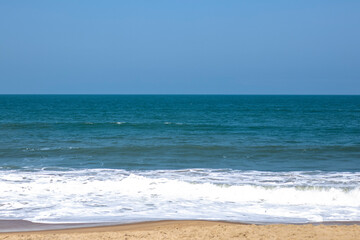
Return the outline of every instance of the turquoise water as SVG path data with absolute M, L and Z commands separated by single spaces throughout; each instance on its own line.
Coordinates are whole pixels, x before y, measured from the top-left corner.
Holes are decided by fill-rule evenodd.
M 24 219 L 46 222 L 132 221 L 155 219 L 214 219 L 248 221 L 289 221 L 296 222 L 338 220 L 360 220 L 360 96 L 264 96 L 198 95 L 0 95 L 0 195 L 0 219 Z M 52 199 L 44 203 L 43 198 Z M 276 213 L 271 213 L 270 209 L 276 209 Z M 172 193 L 172 189 L 182 189 Z
M 346 171 L 360 171 L 360 96 L 155 96 L 110 96 L 106 95 L 78 96 L 74 95 L 66 96 L 42 96 L 10 96 L 2 95 L 0 99 L 0 164 L 5 169 L 54 167 L 77 168 L 157 169 L 202 168 L 227 168 L 243 170 L 259 170 L 278 171 L 301 170 Z

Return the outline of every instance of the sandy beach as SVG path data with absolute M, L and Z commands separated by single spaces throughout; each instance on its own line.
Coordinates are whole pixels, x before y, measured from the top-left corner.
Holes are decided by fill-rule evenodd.
M 360 227 L 359 223 L 350 224 L 324 225 L 314 225 L 310 224 L 302 225 L 281 224 L 269 225 L 257 225 L 223 222 L 201 221 L 160 221 L 158 222 L 151 222 L 100 227 L 79 228 L 73 229 L 26 232 L 0 233 L 0 239 L 13 240 L 37 240 L 76 239 L 80 240 L 101 239 L 125 239 L 129 240 L 134 239 L 255 239 L 291 239 L 296 240 L 311 239 L 358 240 L 360 237 Z

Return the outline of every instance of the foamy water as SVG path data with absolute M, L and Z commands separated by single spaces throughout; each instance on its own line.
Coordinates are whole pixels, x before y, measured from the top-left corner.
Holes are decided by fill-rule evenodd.
M 39 222 L 123 222 L 162 219 L 214 219 L 235 221 L 278 222 L 342 221 L 360 221 L 360 173 L 334 172 L 330 173 L 322 172 L 279 172 L 239 171 L 223 169 L 200 169 L 132 171 L 108 169 L 87 169 L 89 170 L 57 171 L 46 170 L 30 171 L 9 170 L 0 172 L 0 214 L 3 219 L 24 219 Z

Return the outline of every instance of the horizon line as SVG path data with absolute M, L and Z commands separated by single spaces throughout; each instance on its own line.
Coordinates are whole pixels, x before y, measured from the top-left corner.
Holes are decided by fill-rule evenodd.
M 0 93 L 0 95 L 139 95 L 174 95 L 208 95 L 229 96 L 359 96 L 360 94 L 360 93 L 356 94 L 344 94 L 338 93 L 340 94 L 334 93 L 325 94 L 323 93 L 310 93 L 312 94 L 304 93 L 293 94 L 291 93 Z

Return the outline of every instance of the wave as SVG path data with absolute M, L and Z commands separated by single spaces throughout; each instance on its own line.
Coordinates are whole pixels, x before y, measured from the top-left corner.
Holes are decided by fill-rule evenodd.
M 0 215 L 4 218 L 14 218 L 45 222 L 70 222 L 113 221 L 123 221 L 128 219 L 147 220 L 156 216 L 161 219 L 211 219 L 241 221 L 278 222 L 339 221 L 343 220 L 356 221 L 360 220 L 360 173 L 336 172 L 281 172 L 237 171 L 226 169 L 193 169 L 171 170 L 133 171 L 106 169 L 76 170 L 52 169 L 28 172 L 20 170 L 0 171 Z

